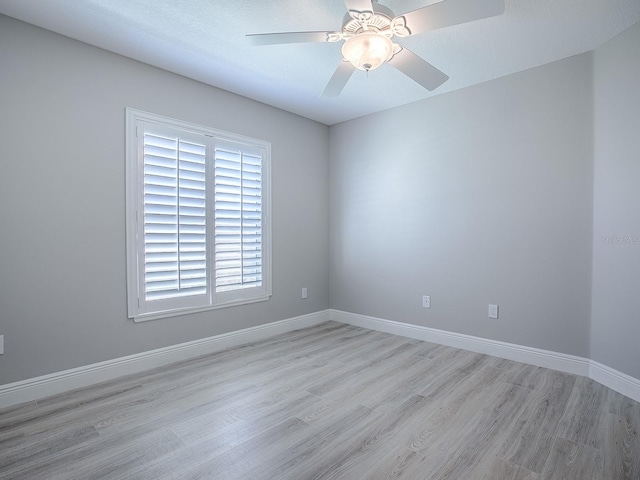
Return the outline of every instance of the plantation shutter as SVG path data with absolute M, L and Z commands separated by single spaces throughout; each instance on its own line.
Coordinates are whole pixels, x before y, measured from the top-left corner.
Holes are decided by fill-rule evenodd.
M 206 298 L 207 291 L 206 216 L 206 137 L 177 130 L 145 125 L 143 145 L 144 179 L 143 219 L 144 223 L 144 301 L 164 300 L 201 295 Z
M 126 109 L 126 123 L 127 289 L 128 315 L 137 322 L 268 300 L 271 295 L 270 165 L 271 143 L 145 112 Z
M 215 187 L 214 217 L 215 221 L 215 289 L 217 293 L 263 286 L 263 156 L 260 148 L 253 148 L 228 142 L 217 142 L 214 155 Z

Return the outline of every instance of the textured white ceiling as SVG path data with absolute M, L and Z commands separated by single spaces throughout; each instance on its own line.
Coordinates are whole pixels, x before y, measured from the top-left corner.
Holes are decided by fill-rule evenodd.
M 414 36 L 398 41 L 450 76 L 450 80 L 431 93 L 388 65 L 369 73 L 355 72 L 339 98 L 323 98 L 319 95 L 341 59 L 340 44 L 295 44 L 254 47 L 248 44 L 244 34 L 289 31 L 340 30 L 346 9 L 342 0 L 273 0 L 268 2 L 255 0 L 0 0 L 1 13 L 99 47 L 295 113 L 329 125 L 464 87 L 592 50 L 640 20 L 640 0 L 507 0 L 504 15 Z M 397 15 L 435 2 L 430 0 L 380 0 Z

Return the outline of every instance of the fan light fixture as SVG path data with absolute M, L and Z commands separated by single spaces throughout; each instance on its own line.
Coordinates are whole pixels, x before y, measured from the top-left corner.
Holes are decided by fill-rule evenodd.
M 346 39 L 341 50 L 344 57 L 356 68 L 367 72 L 376 69 L 393 56 L 394 50 L 394 45 L 390 38 L 382 34 L 372 31 L 365 31 Z
M 323 97 L 335 97 L 339 95 L 354 72 L 358 70 L 369 72 L 386 62 L 431 92 L 450 78 L 440 70 L 406 48 L 392 41 L 394 37 L 404 38 L 442 28 L 503 14 L 505 9 L 505 0 L 430 0 L 427 5 L 398 16 L 390 9 L 374 0 L 343 0 L 347 11 L 340 31 L 313 31 L 254 34 L 247 35 L 252 45 L 267 45 L 312 42 L 326 42 L 333 43 L 345 41 L 341 48 L 343 58 L 322 93 Z

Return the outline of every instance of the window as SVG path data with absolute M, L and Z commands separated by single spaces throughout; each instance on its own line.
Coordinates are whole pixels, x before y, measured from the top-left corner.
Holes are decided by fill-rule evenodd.
M 127 177 L 127 280 L 129 317 L 139 321 L 227 306 L 267 300 L 271 294 L 270 262 L 269 177 L 270 143 L 223 132 L 131 109 L 126 109 Z

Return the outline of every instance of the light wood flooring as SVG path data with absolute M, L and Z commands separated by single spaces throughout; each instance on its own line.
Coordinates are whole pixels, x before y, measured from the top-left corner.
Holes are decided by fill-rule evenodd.
M 332 322 L 137 375 L 0 411 L 0 479 L 279 479 L 489 479 L 640 480 L 639 404 L 587 378 Z

